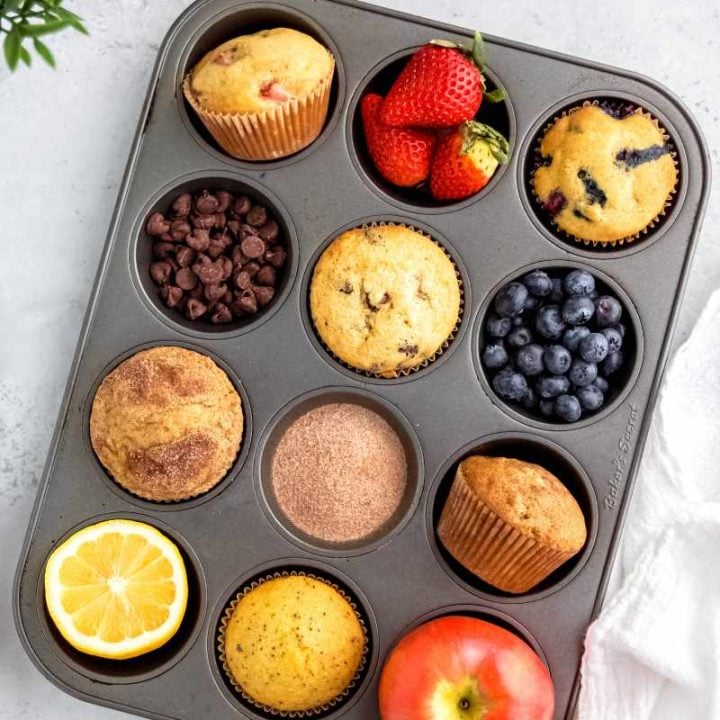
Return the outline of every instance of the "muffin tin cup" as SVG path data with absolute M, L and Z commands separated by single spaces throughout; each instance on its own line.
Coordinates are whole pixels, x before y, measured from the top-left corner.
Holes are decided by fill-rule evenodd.
M 709 155 L 696 123 L 676 97 L 652 81 L 617 69 L 487 36 L 488 80 L 505 88 L 508 99 L 492 111 L 504 114 L 513 148 L 511 158 L 481 193 L 461 202 L 430 207 L 397 195 L 374 178 L 363 160 L 356 111 L 362 92 L 416 48 L 437 37 L 469 44 L 472 31 L 347 0 L 293 0 L 292 5 L 253 0 L 202 0 L 184 11 L 162 45 L 137 130 L 16 575 L 13 609 L 21 642 L 41 672 L 66 691 L 85 700 L 148 717 L 233 719 L 266 717 L 238 696 L 218 662 L 217 633 L 223 611 L 242 588 L 254 579 L 293 569 L 328 578 L 356 601 L 370 633 L 366 670 L 348 698 L 327 712 L 328 720 L 377 720 L 378 670 L 404 629 L 451 609 L 473 612 L 532 638 L 551 671 L 556 693 L 554 720 L 572 719 L 584 633 L 601 605 L 668 354 L 674 325 L 708 197 Z M 501 280 L 531 267 L 565 267 L 581 265 L 619 291 L 635 327 L 636 353 L 624 388 L 607 408 L 573 425 L 552 424 L 530 418 L 496 398 L 480 365 L 479 344 L 484 311 Z M 108 477 L 91 451 L 87 422 L 95 387 L 112 366 L 138 349 L 160 344 L 185 346 L 209 355 L 227 372 L 243 398 L 246 426 L 241 452 L 228 476 L 208 493 L 177 504 L 152 503 L 129 495 Z M 308 289 L 315 262 L 330 240 L 344 230 L 375 221 L 406 224 L 436 239 L 451 256 L 463 282 L 463 316 L 448 347 L 423 369 L 392 379 L 368 376 L 342 365 L 321 346 L 309 316 Z M 391 527 L 356 547 L 327 548 L 289 527 L 264 494 L 261 468 L 275 432 L 306 397 L 343 392 L 376 404 L 406 437 L 417 463 L 417 482 Z M 562 110 L 605 96 L 633 102 L 657 118 L 675 145 L 681 173 L 673 203 L 663 220 L 641 238 L 605 252 L 562 239 L 542 222 L 527 184 L 537 135 Z M 61 644 L 43 607 L 42 574 L 48 555 L 65 531 L 105 517 L 137 517 L 163 530 L 182 547 L 194 575 L 188 631 L 143 664 L 90 659 Z M 176 191 L 223 187 L 237 187 L 269 207 L 287 232 L 289 255 L 284 284 L 267 310 L 251 322 L 219 328 L 184 321 L 158 303 L 148 275 L 144 220 Z M 443 550 L 435 529 L 455 464 L 470 452 L 504 453 L 544 465 L 564 482 L 582 507 L 589 531 L 585 548 L 530 592 L 511 597 L 470 575 Z M 276 161 L 239 161 L 221 150 L 182 94 L 182 79 L 205 53 L 233 36 L 274 26 L 291 27 L 310 34 L 333 52 L 336 62 L 327 118 L 320 136 L 302 151 Z
M 544 137 L 551 128 L 561 119 L 568 116 L 582 107 L 607 105 L 621 108 L 628 103 L 616 98 L 606 98 L 602 99 L 586 99 L 579 105 L 574 105 L 564 108 L 561 113 L 544 123 L 542 130 L 538 132 L 531 151 L 534 157 L 527 181 L 535 211 L 561 240 L 585 246 L 595 252 L 610 252 L 629 245 L 651 235 L 658 225 L 664 222 L 676 201 L 681 172 L 676 143 L 657 117 L 638 104 L 630 114 L 636 113 L 650 120 L 662 134 L 664 140 L 670 149 L 669 154 L 677 172 L 676 181 L 665 202 L 663 210 L 657 215 L 641 230 L 631 235 L 612 241 L 596 241 L 579 238 L 561 228 L 542 206 L 542 202 L 535 192 L 532 180 L 537 169 L 543 165 L 542 161 L 541 144 Z
M 309 569 L 282 569 L 253 579 L 241 588 L 222 612 L 216 634 L 215 648 L 218 661 L 225 677 L 244 704 L 265 717 L 296 718 L 317 718 L 326 716 L 338 709 L 351 697 L 367 672 L 368 658 L 370 651 L 370 632 L 363 614 L 359 609 L 357 602 L 338 582 L 334 582 L 331 578 L 314 572 Z M 305 577 L 325 583 L 336 591 L 349 603 L 356 615 L 365 637 L 363 653 L 358 670 L 350 683 L 340 695 L 328 703 L 306 711 L 284 711 L 259 703 L 246 693 L 237 682 L 228 666 L 225 651 L 225 631 L 237 604 L 250 592 L 269 580 L 292 576 L 297 577 Z

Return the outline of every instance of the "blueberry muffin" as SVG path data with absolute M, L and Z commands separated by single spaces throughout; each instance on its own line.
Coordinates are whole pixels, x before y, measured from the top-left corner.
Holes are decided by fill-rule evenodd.
M 347 694 L 362 667 L 366 651 L 366 635 L 355 609 L 341 592 L 323 580 L 299 574 L 291 574 L 265 579 L 239 596 L 226 613 L 220 628 L 220 655 L 222 664 L 233 684 L 247 700 L 273 714 L 307 714 L 324 709 Z
M 460 564 L 486 582 L 501 590 L 511 593 L 523 593 L 533 588 L 583 548 L 588 537 L 584 517 L 575 499 L 559 479 L 541 466 L 516 459 L 497 457 L 472 456 L 460 463 L 437 527 L 438 535 L 443 545 Z
M 332 53 L 309 35 L 289 28 L 280 27 L 241 36 L 228 41 L 206 54 L 185 78 L 183 89 L 186 98 L 218 143 L 232 156 L 247 160 L 267 160 L 280 158 L 297 152 L 315 140 L 321 131 L 326 118 L 335 63 Z
M 391 377 L 415 369 L 434 358 L 448 342 L 458 322 L 461 309 L 461 290 L 454 264 L 440 247 L 428 237 L 408 227 L 390 224 L 366 226 L 350 230 L 337 237 L 322 254 L 314 270 L 310 290 L 310 310 L 315 327 L 324 344 L 343 362 L 356 369 L 384 377 Z
M 533 172 L 532 183 L 534 194 L 555 225 L 570 236 L 584 242 L 609 245 L 624 241 L 628 242 L 650 227 L 663 212 L 677 183 L 677 167 L 666 137 L 654 119 L 639 109 L 618 118 L 597 105 L 585 105 L 556 120 L 541 140 L 539 150 L 543 163 Z
M 243 413 L 239 396 L 226 374 L 209 357 L 181 347 L 159 346 L 137 353 L 117 366 L 101 383 L 93 401 L 90 420 L 90 431 L 92 446 L 98 458 L 117 483 L 137 496 L 154 501 L 181 501 L 208 491 L 227 474 L 239 450 L 243 433 Z

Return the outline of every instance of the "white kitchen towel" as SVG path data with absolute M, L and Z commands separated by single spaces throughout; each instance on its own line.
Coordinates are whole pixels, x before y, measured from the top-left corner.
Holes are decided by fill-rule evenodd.
M 711 297 L 688 341 L 680 348 L 667 373 L 653 421 L 619 553 L 619 583 L 596 622 L 589 629 L 582 666 L 583 682 L 579 707 L 579 720 L 720 720 L 720 289 Z

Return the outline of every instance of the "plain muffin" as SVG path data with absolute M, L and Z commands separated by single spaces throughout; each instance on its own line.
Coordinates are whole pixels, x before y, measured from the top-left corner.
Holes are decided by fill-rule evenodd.
M 434 358 L 449 340 L 458 322 L 461 309 L 461 292 L 455 266 L 446 254 L 434 241 L 417 231 L 404 226 L 388 224 L 367 226 L 350 230 L 337 237 L 322 254 L 314 269 L 310 290 L 310 309 L 315 328 L 328 349 L 342 361 L 354 368 L 385 377 L 393 377 L 404 371 L 411 370 Z
M 545 163 L 535 170 L 532 179 L 534 193 L 557 227 L 581 241 L 605 244 L 631 241 L 652 224 L 663 213 L 677 182 L 677 169 L 666 137 L 653 118 L 639 110 L 625 117 L 615 118 L 596 105 L 586 105 L 575 109 L 557 120 L 545 134 L 540 143 L 540 154 Z
M 208 491 L 224 477 L 237 455 L 243 435 L 243 413 L 240 398 L 224 371 L 207 356 L 181 347 L 160 346 L 139 352 L 120 364 L 103 379 L 93 401 L 90 422 L 91 443 L 98 458 L 117 483 L 134 494 L 150 500 L 173 501 L 183 500 Z
M 500 457 L 471 456 L 460 463 L 437 527 L 438 535 L 443 545 L 460 564 L 486 582 L 501 590 L 511 593 L 523 593 L 534 587 L 582 549 L 587 539 L 585 519 L 576 500 L 560 480 L 542 466 L 516 459 Z
M 301 712 L 321 709 L 344 696 L 353 683 L 362 665 L 366 647 L 365 633 L 354 608 L 341 593 L 325 581 L 304 575 L 288 575 L 265 580 L 243 594 L 232 608 L 221 632 L 222 662 L 230 678 L 247 699 L 274 712 Z

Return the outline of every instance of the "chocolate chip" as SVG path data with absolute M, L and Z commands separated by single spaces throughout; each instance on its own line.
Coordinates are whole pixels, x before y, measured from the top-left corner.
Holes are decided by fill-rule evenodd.
M 234 278 L 234 282 L 237 287 L 241 290 L 246 290 L 252 288 L 253 282 L 251 275 L 245 270 L 241 270 L 235 274 Z
M 248 258 L 243 254 L 241 249 L 239 245 L 237 245 L 232 248 L 230 256 L 234 266 L 242 265 L 248 262 Z
M 257 302 L 261 307 L 268 305 L 273 298 L 275 294 L 275 290 L 273 287 L 261 286 L 255 286 L 253 289 Z
M 249 235 L 243 239 L 240 245 L 243 254 L 249 258 L 253 259 L 262 257 L 265 253 L 266 249 L 266 244 L 258 235 Z
M 251 277 L 254 277 L 259 270 L 261 266 L 258 262 L 252 260 L 244 264 L 242 269 L 249 273 Z
M 255 294 L 252 290 L 246 288 L 237 299 L 237 303 L 244 313 L 249 314 L 253 314 L 257 313 L 258 305 Z
M 191 226 L 183 219 L 177 219 L 172 222 L 170 228 L 170 234 L 174 241 L 178 242 L 184 239 L 191 231 Z
M 219 283 L 222 273 L 222 265 L 218 265 L 215 263 L 209 263 L 197 267 L 197 265 L 193 266 L 193 268 L 202 283 L 206 285 L 211 284 Z
M 198 299 L 191 297 L 187 302 L 185 310 L 187 317 L 191 320 L 196 320 L 207 312 L 207 305 Z
M 167 261 L 171 266 L 172 270 L 174 273 L 178 271 L 180 267 L 176 260 L 176 259 L 171 256 L 166 259 L 166 263 Z
M 165 242 L 155 242 L 153 245 L 153 252 L 154 256 L 158 259 L 165 259 L 175 252 L 175 248 L 174 244 Z
M 153 280 L 157 285 L 162 285 L 168 282 L 172 274 L 172 268 L 169 262 L 164 260 L 155 262 L 150 265 L 150 273 Z
M 280 268 L 285 263 L 286 253 L 285 249 L 277 245 L 272 247 L 265 252 L 264 258 L 266 262 L 276 268 Z
M 218 303 L 215 307 L 212 315 L 210 319 L 211 322 L 217 324 L 226 323 L 232 321 L 233 317 L 232 313 L 226 305 L 222 303 Z
M 199 252 L 204 252 L 208 249 L 210 242 L 210 238 L 208 230 L 199 228 L 196 228 L 192 233 L 186 236 L 185 241 L 189 247 Z
M 218 201 L 218 205 L 215 212 L 224 213 L 230 208 L 233 198 L 232 194 L 226 191 L 222 190 L 215 193 L 215 195 Z
M 191 215 L 190 218 L 193 228 L 201 228 L 207 230 L 209 230 L 215 226 L 215 215 Z
M 166 285 L 161 288 L 160 293 L 161 298 L 164 300 L 166 305 L 171 308 L 178 306 L 183 298 L 183 291 L 179 287 L 171 285 Z
M 198 277 L 189 267 L 183 267 L 176 273 L 175 280 L 176 284 L 183 290 L 189 291 L 194 289 L 199 282 Z
M 173 237 L 170 232 L 165 232 L 167 233 L 164 233 L 159 236 L 159 240 L 163 242 L 173 243 L 176 241 Z
M 226 248 L 226 243 L 222 239 L 218 238 L 212 238 L 210 242 L 207 252 L 212 258 L 216 259 L 222 254 L 223 254 Z
M 151 236 L 159 236 L 170 231 L 170 224 L 161 213 L 155 213 L 151 214 L 146 223 L 146 233 Z
M 239 220 L 234 219 L 230 219 L 227 223 L 227 228 L 232 234 L 235 238 L 239 237 L 241 230 L 241 224 Z
M 182 245 L 176 249 L 176 258 L 179 266 L 184 268 L 189 267 L 195 262 L 196 256 L 196 252 L 191 248 L 186 245 Z
M 277 271 L 272 265 L 264 265 L 257 273 L 255 277 L 255 282 L 264 286 L 275 286 L 277 281 Z
M 225 213 L 219 212 L 214 215 L 214 228 L 224 229 L 227 223 L 227 217 Z
M 175 215 L 179 217 L 184 217 L 188 215 L 192 208 L 192 197 L 189 193 L 185 193 L 178 196 L 172 204 L 172 209 Z
M 228 289 L 225 294 L 221 300 L 223 303 L 227 305 L 233 302 L 234 298 L 234 295 L 232 290 Z
M 221 280 L 226 280 L 232 275 L 233 269 L 233 264 L 231 260 L 226 256 L 221 256 L 220 260 L 222 264 Z
M 245 215 L 251 209 L 252 205 L 251 200 L 246 196 L 239 196 L 234 202 L 232 206 L 232 211 L 237 215 Z
M 188 292 L 188 297 L 199 300 L 204 301 L 204 286 L 198 282 L 198 285 L 192 290 Z
M 266 208 L 260 205 L 254 205 L 247 213 L 246 220 L 247 224 L 256 227 L 264 225 L 267 220 L 268 216 Z
M 279 234 L 279 225 L 273 220 L 267 220 L 258 230 L 258 235 L 269 243 L 275 243 Z
M 203 190 L 195 201 L 195 210 L 202 215 L 212 215 L 217 211 L 220 203 L 217 197 L 213 195 L 207 190 Z
M 209 283 L 205 285 L 204 294 L 209 303 L 215 303 L 225 296 L 227 289 L 227 285 L 224 283 L 215 284 Z

